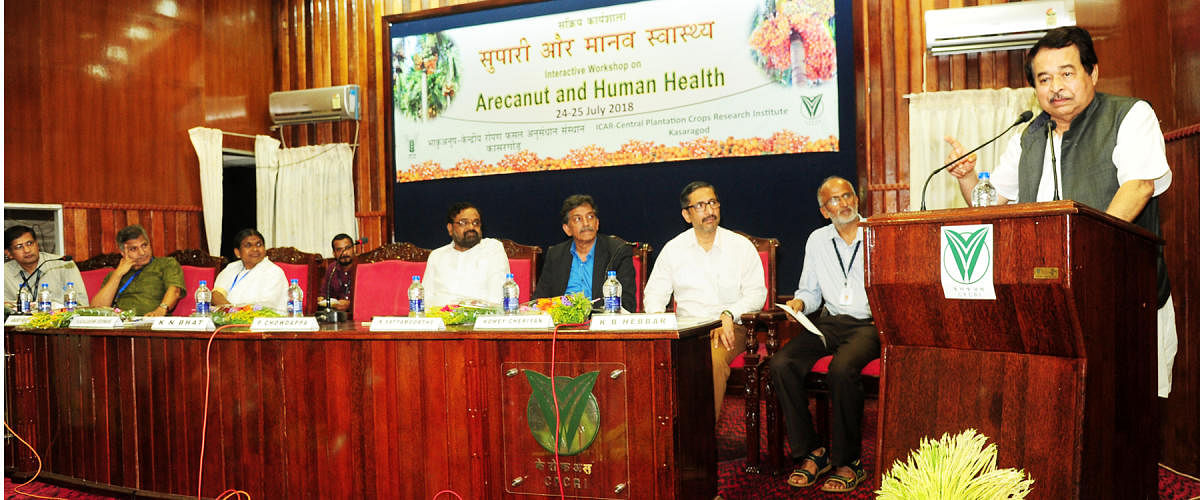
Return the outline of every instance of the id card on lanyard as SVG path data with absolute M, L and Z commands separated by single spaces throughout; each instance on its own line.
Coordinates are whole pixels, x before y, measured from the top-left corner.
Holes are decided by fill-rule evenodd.
M 852 267 L 860 246 L 861 246 L 861 240 L 857 241 L 854 246 L 848 263 L 843 263 L 842 257 L 837 245 L 836 238 L 830 240 L 833 246 L 839 262 L 839 268 L 842 272 L 844 279 L 842 289 L 839 298 L 839 305 L 844 306 L 850 306 L 853 302 L 852 286 L 850 286 L 848 274 Z

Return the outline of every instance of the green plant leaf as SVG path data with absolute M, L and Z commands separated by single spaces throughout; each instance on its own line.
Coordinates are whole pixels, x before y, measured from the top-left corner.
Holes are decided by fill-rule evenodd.
M 599 374 L 598 370 L 579 375 L 573 379 L 565 377 L 558 377 L 566 382 L 560 386 L 561 390 L 559 399 L 563 417 L 561 430 L 563 446 L 573 441 L 577 432 L 595 383 Z

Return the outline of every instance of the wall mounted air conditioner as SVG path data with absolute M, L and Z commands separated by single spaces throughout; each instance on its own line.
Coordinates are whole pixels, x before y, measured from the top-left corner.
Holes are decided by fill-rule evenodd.
M 1074 0 L 1040 0 L 957 8 L 929 10 L 925 12 L 926 45 L 931 55 L 944 55 L 973 52 L 1024 49 L 1030 47 L 1050 29 L 1058 27 L 1075 25 Z
M 331 87 L 275 92 L 269 94 L 269 109 L 272 121 L 277 125 L 294 125 L 343 120 L 359 120 L 360 89 L 358 85 L 343 85 Z

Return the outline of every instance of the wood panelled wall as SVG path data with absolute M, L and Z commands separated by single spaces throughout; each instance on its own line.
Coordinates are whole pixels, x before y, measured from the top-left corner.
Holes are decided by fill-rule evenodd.
M 1168 243 L 1165 255 L 1172 283 L 1178 339 L 1178 350 L 1175 360 L 1172 393 L 1163 406 L 1163 420 L 1162 435 L 1163 462 L 1189 474 L 1200 475 L 1200 408 L 1200 298 L 1200 266 L 1195 265 L 1195 257 L 1200 254 L 1200 123 L 1167 134 L 1167 157 L 1173 171 L 1172 186 L 1162 197 L 1160 205 L 1163 234 Z
M 63 203 L 67 206 L 66 248 L 79 259 L 116 249 L 111 237 L 125 223 L 142 222 L 151 231 L 157 253 L 205 246 L 198 215 L 201 198 L 196 156 L 186 131 L 193 126 L 211 126 L 244 134 L 267 131 L 266 95 L 273 86 L 270 0 L 134 0 L 99 2 L 47 1 L 5 3 L 5 139 L 4 198 L 6 202 Z

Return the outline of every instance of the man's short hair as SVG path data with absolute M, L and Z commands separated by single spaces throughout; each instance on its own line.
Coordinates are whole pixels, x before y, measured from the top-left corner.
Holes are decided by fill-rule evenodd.
M 265 246 L 265 238 L 260 232 L 253 228 L 246 228 L 236 233 L 235 238 L 235 248 L 240 247 L 243 241 L 247 238 L 252 236 L 256 236 L 263 240 Z
M 462 201 L 452 204 L 449 208 L 447 214 L 447 223 L 454 223 L 457 216 L 459 214 L 463 211 L 470 208 L 475 208 L 478 212 L 478 209 L 472 204 L 469 202 Z
M 4 249 L 11 249 L 13 241 L 28 233 L 36 240 L 37 236 L 33 228 L 25 225 L 14 225 L 14 226 L 7 228 L 4 233 L 5 241 Z
M 332 238 L 331 243 L 331 249 L 337 241 L 345 239 L 350 240 L 353 244 L 353 238 L 345 233 L 340 233 Z
M 689 197 L 692 192 L 702 188 L 711 188 L 716 196 L 717 194 L 717 189 L 711 184 L 704 181 L 693 181 L 684 187 L 680 195 L 681 209 L 687 209 L 689 205 Z
M 1030 85 L 1036 87 L 1035 75 L 1033 74 L 1032 61 L 1036 54 L 1042 49 L 1057 49 L 1074 46 L 1078 49 L 1081 63 L 1085 72 L 1090 75 L 1098 61 L 1090 34 L 1084 29 L 1077 26 L 1068 26 L 1051 29 L 1029 49 L 1025 58 L 1025 71 L 1027 80 Z
M 854 184 L 846 179 L 840 176 L 832 175 L 825 178 L 818 187 L 817 193 L 817 199 L 819 207 L 825 205 L 820 198 L 821 192 L 828 183 L 835 180 L 840 180 L 845 182 L 851 186 L 852 192 L 854 189 Z
M 150 239 L 144 227 L 139 224 L 134 224 L 123 228 L 116 233 L 116 240 L 118 249 L 123 249 L 124 245 L 126 242 L 140 237 L 145 238 L 148 243 Z
M 578 207 L 584 205 L 589 205 L 598 217 L 599 211 L 592 197 L 586 194 L 573 194 L 564 200 L 560 211 L 560 215 L 564 224 L 568 223 L 568 213 Z

